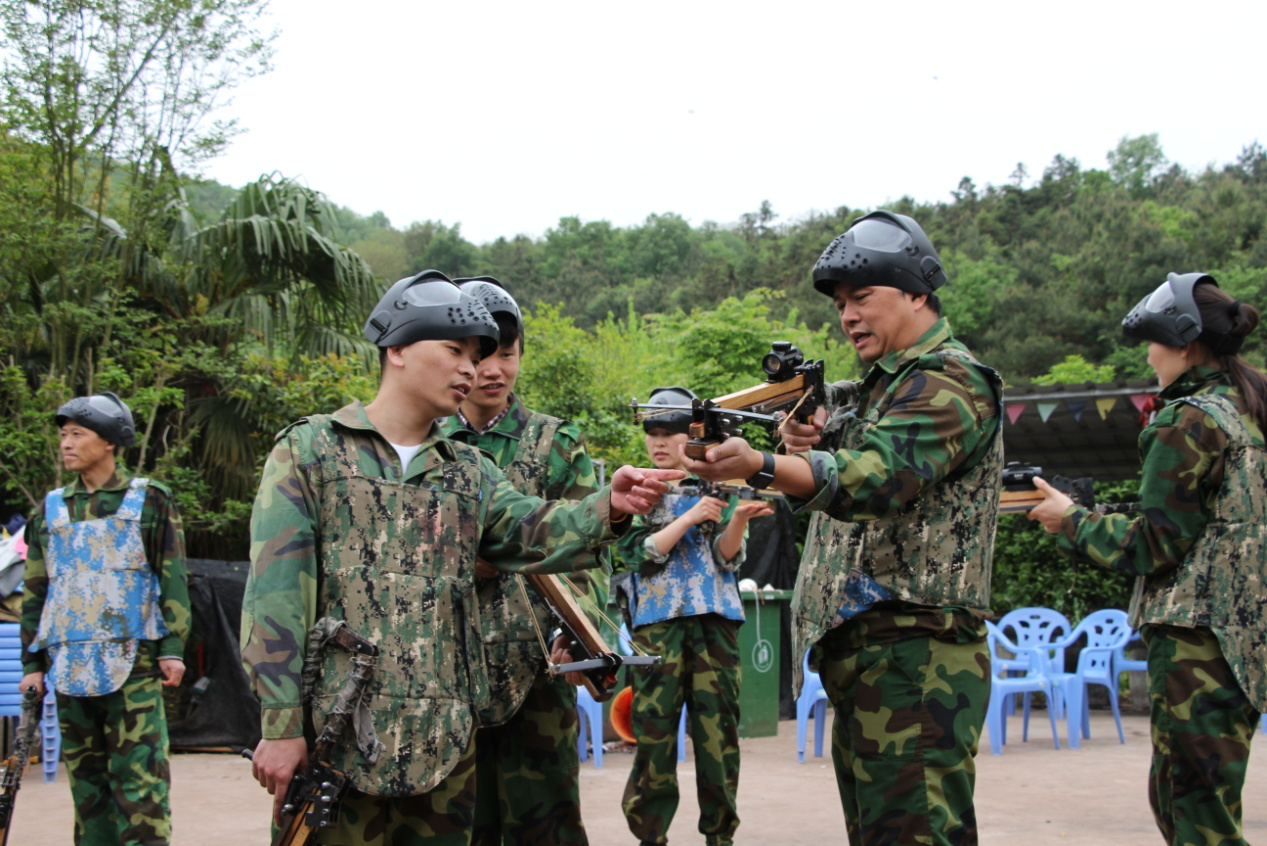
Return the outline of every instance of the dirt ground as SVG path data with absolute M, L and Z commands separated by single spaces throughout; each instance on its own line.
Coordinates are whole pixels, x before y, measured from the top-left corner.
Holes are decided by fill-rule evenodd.
M 1092 712 L 1092 738 L 1078 750 L 1052 748 L 1045 714 L 1039 710 L 1032 719 L 1029 743 L 1020 742 L 1020 717 L 1012 718 L 1011 740 L 1001 756 L 990 755 L 987 743 L 978 757 L 977 807 L 983 846 L 1077 844 L 1116 846 L 1157 846 L 1161 841 L 1148 808 L 1145 790 L 1149 758 L 1147 717 L 1123 715 L 1127 743 L 1119 744 L 1110 713 Z M 737 844 L 776 846 L 846 842 L 828 749 L 820 760 L 810 754 L 804 764 L 797 764 L 794 721 L 780 722 L 778 737 L 743 740 Z M 249 762 L 233 755 L 177 754 L 173 760 L 174 846 L 268 844 L 269 796 L 251 779 Z M 16 846 L 64 846 L 71 842 L 72 814 L 64 769 L 53 784 L 44 784 L 37 766 L 29 770 L 19 795 L 10 843 Z M 591 760 L 582 764 L 582 803 L 592 845 L 633 844 L 620 811 L 620 799 L 633 755 L 609 752 L 598 770 Z M 1259 735 L 1244 794 L 1246 840 L 1267 843 L 1267 739 Z M 678 774 L 686 790 L 669 836 L 672 844 L 703 844 L 695 828 L 698 810 L 693 791 L 693 757 L 689 752 Z

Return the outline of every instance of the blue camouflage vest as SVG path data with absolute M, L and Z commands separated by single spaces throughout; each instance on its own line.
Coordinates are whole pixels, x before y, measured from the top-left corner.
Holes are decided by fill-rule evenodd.
M 636 627 L 683 617 L 713 613 L 742 623 L 745 618 L 733 571 L 722 570 L 715 562 L 713 549 L 714 531 L 701 531 L 699 524 L 691 527 L 671 551 L 663 570 L 651 576 L 633 575 L 636 603 L 630 614 Z M 651 535 L 691 509 L 700 499 L 696 496 L 668 493 L 645 520 Z
M 72 696 L 98 696 L 118 691 L 131 673 L 140 640 L 157 640 L 168 633 L 160 608 L 158 579 L 146 558 L 140 527 L 148 479 L 134 478 L 116 514 L 72 523 L 62 489 L 51 491 L 45 498 L 45 516 L 49 537 L 46 559 L 50 588 L 32 651 L 47 649 L 50 657 L 49 682 L 58 692 Z

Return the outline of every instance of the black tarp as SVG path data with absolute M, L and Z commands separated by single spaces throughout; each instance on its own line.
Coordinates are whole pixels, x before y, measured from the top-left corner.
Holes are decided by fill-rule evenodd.
M 171 748 L 253 748 L 260 739 L 259 721 L 260 708 L 240 661 L 239 629 L 244 589 L 249 563 L 189 558 L 189 588 L 193 620 L 193 634 L 186 648 L 186 674 L 180 697 L 179 719 L 169 725 Z

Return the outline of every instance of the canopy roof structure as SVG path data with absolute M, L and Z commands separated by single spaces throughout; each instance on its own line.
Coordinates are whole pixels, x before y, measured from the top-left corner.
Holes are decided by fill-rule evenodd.
M 1004 399 L 1005 410 L 1004 437 L 1005 460 L 1040 466 L 1045 476 L 1092 477 L 1099 482 L 1136 478 L 1140 468 L 1137 443 L 1142 426 L 1139 421 L 1146 404 L 1159 389 L 1155 381 L 1119 381 L 1099 384 L 1032 386 L 1006 389 Z

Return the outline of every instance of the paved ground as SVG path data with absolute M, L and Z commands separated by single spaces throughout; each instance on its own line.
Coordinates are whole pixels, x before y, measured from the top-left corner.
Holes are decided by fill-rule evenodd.
M 1019 717 L 1011 721 L 1015 735 L 1002 756 L 991 756 L 987 746 L 978 760 L 977 800 L 982 846 L 1078 844 L 1113 846 L 1157 846 L 1162 842 L 1153 824 L 1145 794 L 1149 749 L 1146 717 L 1125 715 L 1126 744 L 1117 742 L 1111 716 L 1097 711 L 1092 718 L 1092 737 L 1080 750 L 1052 749 L 1044 712 L 1036 712 L 1029 743 L 1019 743 Z M 735 842 L 749 846 L 789 846 L 846 842 L 829 756 L 796 763 L 794 722 L 781 722 L 779 737 L 744 740 L 739 810 L 743 820 Z M 173 759 L 173 806 L 176 846 L 268 844 L 269 797 L 251 780 L 249 762 L 231 755 L 181 754 Z M 53 784 L 44 785 L 37 768 L 30 769 L 20 791 L 10 843 L 25 846 L 63 846 L 71 842 L 72 815 L 64 770 Z M 583 810 L 593 846 L 631 843 L 619 806 L 632 755 L 608 752 L 601 770 L 588 761 L 582 765 Z M 1244 799 L 1247 841 L 1267 844 L 1267 738 L 1258 734 Z M 701 844 L 704 839 L 694 830 L 698 806 L 688 788 L 670 833 L 672 844 Z M 678 771 L 684 785 L 694 784 L 692 758 L 690 754 Z

